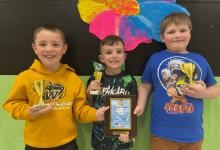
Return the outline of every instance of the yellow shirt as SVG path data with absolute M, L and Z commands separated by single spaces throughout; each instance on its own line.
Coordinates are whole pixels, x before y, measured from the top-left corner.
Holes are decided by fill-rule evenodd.
M 28 145 L 33 147 L 42 148 L 46 148 L 57 147 L 65 144 L 71 141 L 77 137 L 77 129 L 75 117 L 79 122 L 84 123 L 98 121 L 95 116 L 96 109 L 90 107 L 86 102 L 86 94 L 84 85 L 82 81 L 75 73 L 74 69 L 65 64 L 61 64 L 60 68 L 54 72 L 50 71 L 43 66 L 39 60 L 35 60 L 31 67 L 27 70 L 21 73 L 17 76 L 15 80 L 12 88 L 8 97 L 1 107 L 6 110 L 14 119 L 27 120 L 24 129 L 24 142 Z M 29 84 L 37 80 L 42 80 L 49 81 L 49 85 L 45 89 L 44 99 L 45 103 L 55 103 L 53 110 L 49 112 L 36 117 L 31 117 L 28 113 L 29 108 L 37 104 L 40 98 L 38 94 Z

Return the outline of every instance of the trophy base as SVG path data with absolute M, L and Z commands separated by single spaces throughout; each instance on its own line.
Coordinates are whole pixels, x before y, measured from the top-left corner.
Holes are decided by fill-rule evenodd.
M 50 106 L 49 104 L 44 104 L 46 105 L 33 105 L 33 109 L 35 110 L 39 110 L 44 109 Z
M 93 95 L 103 95 L 103 92 L 101 91 L 90 91 L 90 94 Z

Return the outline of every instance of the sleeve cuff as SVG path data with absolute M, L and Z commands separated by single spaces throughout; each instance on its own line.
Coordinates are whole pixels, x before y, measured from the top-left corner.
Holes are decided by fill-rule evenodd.
M 26 119 L 24 120 L 30 120 L 36 117 L 30 115 L 28 112 L 28 111 L 30 107 L 28 108 L 27 108 L 25 117 Z
M 100 120 L 97 119 L 95 114 L 96 114 L 97 109 L 93 108 L 94 110 L 93 109 L 94 113 L 94 122 L 98 122 Z

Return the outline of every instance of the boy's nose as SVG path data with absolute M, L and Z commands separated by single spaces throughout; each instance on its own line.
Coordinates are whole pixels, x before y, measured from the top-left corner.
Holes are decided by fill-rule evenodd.
M 176 32 L 176 37 L 181 37 L 181 33 L 180 32 Z
M 113 57 L 117 57 L 117 53 L 113 53 Z
M 46 51 L 52 51 L 52 46 L 48 45 L 47 44 Z

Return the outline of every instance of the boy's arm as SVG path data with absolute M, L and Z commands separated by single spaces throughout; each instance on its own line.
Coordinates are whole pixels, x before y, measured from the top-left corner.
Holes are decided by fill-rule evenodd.
M 77 95 L 73 101 L 73 111 L 76 118 L 79 122 L 84 123 L 96 121 L 98 121 L 95 116 L 96 109 L 95 108 L 91 108 L 88 104 L 87 102 L 86 104 L 86 94 L 84 86 L 82 82 L 81 82 L 79 89 L 78 95 Z
M 208 86 L 206 86 L 206 84 L 202 81 L 196 81 L 196 83 L 201 84 L 201 87 L 197 87 L 187 84 L 186 83 L 183 87 L 183 93 L 188 96 L 191 97 L 203 99 L 211 99 L 216 98 L 219 94 L 219 89 L 217 85 L 216 84 Z
M 28 98 L 26 88 L 21 79 L 17 79 L 20 77 L 16 78 L 7 100 L 3 103 L 2 108 L 6 110 L 10 115 L 13 118 L 17 120 L 29 120 L 35 118 L 35 117 L 47 112 L 51 111 L 54 104 L 50 105 L 50 107 L 40 110 L 33 110 L 33 106 L 32 108 L 31 105 L 28 104 Z
M 94 108 L 90 107 L 86 101 L 86 94 L 84 85 L 82 81 L 81 82 L 79 85 L 79 90 L 78 94 L 74 100 L 73 101 L 73 108 L 74 114 L 77 120 L 82 123 L 92 122 L 96 121 L 100 121 L 104 119 L 104 112 L 110 108 L 108 107 L 102 107 L 97 110 Z
M 146 83 L 147 82 L 142 82 L 139 87 L 138 90 L 138 99 L 137 106 L 134 111 L 134 114 L 138 114 L 136 115 L 139 116 L 143 113 L 147 100 L 147 99 L 152 87 L 152 84 Z M 118 139 L 122 142 L 129 142 L 129 136 L 124 134 L 120 134 L 120 135 Z M 131 137 L 132 141 L 135 142 L 135 138 L 133 137 Z
M 26 92 L 26 88 L 21 79 L 20 79 L 18 75 L 15 79 L 13 86 L 8 97 L 4 103 L 3 102 L 2 108 L 6 110 L 10 115 L 13 118 L 19 120 L 29 120 L 35 117 L 32 116 L 30 115 L 29 114 L 28 112 L 31 106 L 28 104 L 28 100 Z
M 90 89 L 89 91 L 87 87 L 86 96 L 87 94 L 87 100 L 90 106 L 94 106 L 93 97 L 94 96 L 90 94 Z
M 2 108 L 4 109 L 8 112 L 13 119 L 20 120 L 29 120 L 35 117 L 32 116 L 30 115 L 29 114 L 28 112 L 31 107 L 29 104 L 27 104 L 26 100 L 16 99 L 8 99 L 3 103 Z
M 148 96 L 152 88 L 152 84 L 146 83 L 147 82 L 142 82 L 139 87 L 138 90 L 138 97 L 137 106 L 134 111 L 134 114 L 137 114 L 137 116 L 140 116 L 143 112 L 144 111 Z

